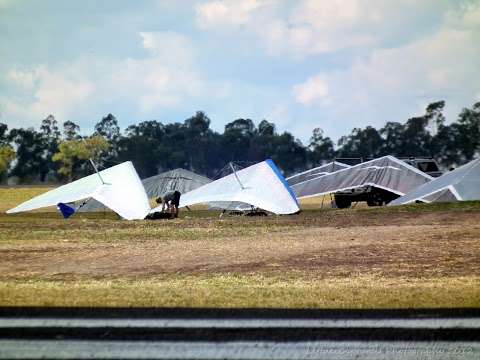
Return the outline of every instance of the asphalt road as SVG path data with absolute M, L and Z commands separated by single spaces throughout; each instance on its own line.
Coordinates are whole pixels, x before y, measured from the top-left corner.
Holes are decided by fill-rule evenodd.
M 211 309 L 116 309 L 46 308 L 0 308 L 0 358 L 84 358 L 112 358 L 135 359 L 147 358 L 172 359 L 480 359 L 480 309 L 385 310 L 293 310 L 277 309 L 261 310 L 253 309 L 233 310 Z

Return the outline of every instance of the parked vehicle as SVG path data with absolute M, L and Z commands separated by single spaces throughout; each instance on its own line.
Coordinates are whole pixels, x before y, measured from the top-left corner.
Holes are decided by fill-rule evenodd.
M 372 186 L 366 186 L 362 187 L 334 193 L 334 203 L 337 208 L 349 208 L 352 203 L 365 201 L 370 206 L 381 206 L 385 205 L 399 197 L 399 195 L 383 189 Z M 411 157 L 409 158 L 399 158 L 403 161 L 421 171 L 433 177 L 440 177 L 442 174 L 435 160 L 430 158 L 417 158 Z M 351 165 L 355 165 L 373 159 L 353 158 L 336 159 L 334 160 Z

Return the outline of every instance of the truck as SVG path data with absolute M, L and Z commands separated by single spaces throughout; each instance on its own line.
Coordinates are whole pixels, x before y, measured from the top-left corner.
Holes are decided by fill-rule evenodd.
M 338 192 L 334 193 L 334 206 L 341 208 L 349 208 L 353 202 L 366 202 L 368 206 L 381 206 L 385 205 L 399 197 L 399 195 L 386 190 L 371 186 L 362 187 Z M 406 158 L 399 158 L 399 159 L 425 173 L 433 177 L 438 177 L 442 175 L 437 163 L 433 158 L 421 157 L 423 158 L 411 157 Z M 343 158 L 334 160 L 351 165 L 355 165 L 372 159 L 356 158 Z

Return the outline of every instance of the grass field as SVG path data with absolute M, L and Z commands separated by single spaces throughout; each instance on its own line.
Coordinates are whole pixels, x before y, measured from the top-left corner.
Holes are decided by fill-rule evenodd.
M 259 217 L 218 217 L 218 213 L 202 210 L 182 211 L 180 219 L 157 221 L 121 221 L 111 213 L 77 214 L 67 221 L 51 211 L 6 215 L 5 210 L 45 190 L 45 188 L 0 188 L 0 305 L 81 306 L 167 306 L 365 308 L 424 307 L 480 307 L 480 202 L 476 202 L 339 210 L 328 209 L 328 199 L 324 200 L 324 209 L 320 209 L 321 199 L 309 199 L 302 207 L 306 209 L 300 215 Z

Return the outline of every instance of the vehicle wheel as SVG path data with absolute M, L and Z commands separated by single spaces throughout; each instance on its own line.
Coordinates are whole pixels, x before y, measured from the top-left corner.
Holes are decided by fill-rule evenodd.
M 367 201 L 367 205 L 370 206 L 380 206 L 384 205 L 384 200 L 381 194 L 377 193 L 373 193 L 369 199 Z
M 340 197 L 335 197 L 335 202 L 337 207 L 342 209 L 345 208 L 349 208 L 351 205 L 351 201 L 348 199 Z

